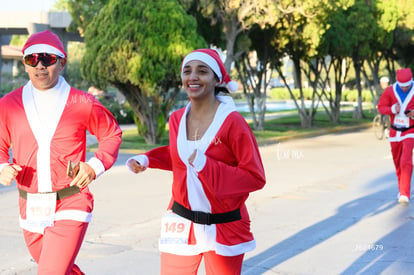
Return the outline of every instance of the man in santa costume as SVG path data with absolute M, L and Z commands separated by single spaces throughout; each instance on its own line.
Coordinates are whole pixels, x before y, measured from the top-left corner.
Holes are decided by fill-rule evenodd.
M 173 171 L 172 197 L 167 211 L 162 220 L 159 247 L 161 251 L 161 274 L 195 275 L 203 257 L 207 275 L 240 275 L 244 253 L 255 249 L 255 240 L 250 230 L 250 219 L 245 203 L 250 193 L 265 186 L 265 174 L 255 137 L 246 121 L 236 110 L 231 96 L 224 94 L 237 89 L 237 84 L 231 80 L 217 52 L 212 49 L 200 49 L 192 52 L 184 58 L 181 70 L 182 85 L 186 92 L 190 101 L 186 107 L 173 113 L 169 120 L 169 146 L 160 147 L 129 159 L 126 164 L 131 171 L 137 173 L 143 171 L 148 167 Z
M 92 216 L 93 204 L 93 197 L 87 186 L 113 165 L 116 160 L 121 142 L 122 133 L 113 115 L 91 95 L 83 91 L 71 87 L 60 74 L 66 63 L 67 55 L 58 36 L 50 31 L 43 31 L 31 35 L 23 47 L 23 62 L 30 81 L 25 85 L 5 95 L 0 101 L 0 184 L 10 185 L 15 179 L 19 193 L 20 224 L 23 229 L 25 242 L 33 258 L 38 264 L 38 274 L 43 275 L 47 274 L 54 275 L 83 274 L 74 263 Z M 99 147 L 94 156 L 86 161 L 86 138 L 87 130 L 99 140 Z M 12 148 L 12 162 L 9 163 L 9 148 Z
M 412 153 L 414 146 L 414 93 L 411 69 L 407 68 L 397 70 L 397 82 L 387 88 L 381 96 L 378 105 L 378 110 L 381 114 L 390 115 L 391 126 L 389 138 L 394 163 L 398 180 L 399 195 L 398 200 L 400 204 L 408 204 L 410 199 L 411 179 L 413 167 Z

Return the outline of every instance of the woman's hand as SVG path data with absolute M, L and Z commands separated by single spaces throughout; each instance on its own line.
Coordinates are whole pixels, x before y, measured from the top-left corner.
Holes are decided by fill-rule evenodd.
M 142 166 L 139 162 L 134 159 L 129 159 L 126 164 L 129 169 L 133 172 L 135 173 L 139 173 L 145 171 L 146 169 L 146 167 Z
M 197 154 L 197 150 L 194 150 L 192 154 L 189 156 L 188 161 L 191 166 L 195 166 L 193 164 Z

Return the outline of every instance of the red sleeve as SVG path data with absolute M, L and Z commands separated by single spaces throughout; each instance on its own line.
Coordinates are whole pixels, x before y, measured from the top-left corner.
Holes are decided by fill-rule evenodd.
M 94 100 L 89 122 L 88 129 L 92 135 L 96 136 L 99 144 L 98 150 L 96 151 L 95 155 L 103 164 L 106 170 L 110 168 L 115 162 L 118 156 L 119 149 L 122 141 L 122 131 L 119 126 L 116 120 L 110 112 L 98 101 L 94 99 Z
M 172 171 L 172 164 L 170 154 L 169 146 L 163 146 L 151 150 L 145 153 L 149 160 L 149 168 L 156 168 L 164 170 L 168 170 Z
M 9 115 L 16 116 L 16 111 L 10 113 L 10 106 L 16 107 L 15 102 L 13 105 L 10 101 L 16 102 L 16 98 L 15 94 L 21 95 L 22 87 L 15 91 L 11 92 L 0 99 L 0 163 L 9 163 L 10 156 L 9 155 L 9 150 L 11 146 L 11 131 L 9 128 Z
M 227 132 L 229 149 L 233 155 L 236 162 L 232 163 L 227 162 L 225 154 L 214 158 L 207 156 L 207 160 L 205 166 L 199 173 L 199 177 L 205 187 L 218 198 L 223 198 L 235 196 L 243 196 L 247 195 L 251 192 L 263 188 L 266 182 L 264 169 L 258 147 L 253 132 L 241 116 L 234 120 L 225 128 Z
M 394 114 L 392 112 L 392 107 L 396 102 L 396 100 L 394 94 L 393 88 L 394 87 L 390 86 L 388 87 L 387 87 L 383 94 L 382 94 L 380 98 L 377 106 L 378 110 L 381 114 L 388 115 Z
M 155 168 L 159 169 L 173 171 L 172 165 L 171 148 L 170 146 L 163 146 L 151 150 L 145 153 L 149 160 L 149 168 Z M 185 109 L 181 109 L 181 110 L 173 112 L 170 117 L 168 122 L 169 126 L 169 140 L 170 144 L 175 144 L 179 125 L 181 117 Z

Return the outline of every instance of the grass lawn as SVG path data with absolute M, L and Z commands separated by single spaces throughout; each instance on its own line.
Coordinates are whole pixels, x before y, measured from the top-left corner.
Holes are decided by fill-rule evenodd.
M 262 131 L 253 130 L 254 133 L 259 144 L 266 144 L 273 143 L 292 138 L 296 138 L 319 135 L 322 134 L 350 129 L 357 127 L 370 127 L 374 115 L 372 109 L 363 111 L 366 118 L 362 119 L 355 119 L 352 117 L 353 113 L 349 111 L 342 112 L 340 116 L 340 122 L 336 124 L 329 122 L 327 115 L 323 112 L 319 112 L 315 117 L 313 125 L 311 128 L 302 128 L 297 112 L 286 112 L 283 116 L 265 120 L 265 129 Z M 121 147 L 121 151 L 140 152 L 144 152 L 153 148 L 168 144 L 168 129 L 159 144 L 151 145 L 146 144 L 143 138 L 139 136 L 136 129 L 125 130 L 123 134 L 123 141 Z M 97 148 L 97 144 L 89 148 L 93 150 Z M 251 123 L 248 124 L 252 127 Z

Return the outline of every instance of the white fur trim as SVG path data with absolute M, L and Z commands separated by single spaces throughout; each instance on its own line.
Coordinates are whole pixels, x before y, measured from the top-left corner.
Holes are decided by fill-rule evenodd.
M 398 82 L 397 80 L 397 82 L 400 87 L 407 87 L 411 85 L 412 81 L 411 79 L 410 81 L 404 82 Z
M 396 114 L 397 113 L 396 108 L 397 103 L 393 105 L 392 104 L 391 110 L 393 114 Z
M 55 221 L 62 220 L 72 220 L 76 221 L 89 223 L 91 221 L 92 217 L 92 213 L 78 210 L 63 210 L 65 211 L 60 211 L 55 213 Z M 20 227 L 28 231 L 36 233 L 43 234 L 44 232 L 44 228 L 42 227 L 38 227 L 28 226 L 27 224 L 27 220 L 23 219 L 19 216 L 19 221 Z
M 207 158 L 204 153 L 198 150 L 196 150 L 196 154 L 195 158 L 193 162 L 193 165 L 196 171 L 199 172 L 203 169 L 206 163 L 207 159 Z
M 217 62 L 214 58 L 207 54 L 202 52 L 192 52 L 185 57 L 182 64 L 181 72 L 183 71 L 184 67 L 187 63 L 191 61 L 196 60 L 203 62 L 209 66 L 218 77 L 221 83 L 222 79 L 222 74 L 219 66 Z
M 230 81 L 226 84 L 228 85 L 226 85 L 230 92 L 234 92 L 238 90 L 238 86 L 237 82 L 233 81 Z
M 63 211 L 59 211 L 55 213 L 55 221 L 60 220 L 73 220 L 81 222 L 85 222 L 89 223 L 91 221 L 92 217 L 92 213 L 78 210 L 65 210 Z
M 215 242 L 215 249 L 203 249 L 196 246 L 198 245 L 176 244 L 161 244 L 159 241 L 159 249 L 161 252 L 170 253 L 178 255 L 182 255 L 186 256 L 195 255 L 205 252 L 213 250 L 219 255 L 226 256 L 234 256 L 238 255 L 254 250 L 256 247 L 256 240 L 251 241 L 234 245 L 225 245 Z M 215 225 L 210 225 L 205 227 L 207 228 L 213 226 L 215 227 Z M 194 226 L 198 224 L 193 223 Z
M 105 168 L 102 162 L 98 158 L 94 157 L 92 157 L 87 163 L 91 166 L 95 173 L 96 177 L 96 179 L 100 176 L 105 172 Z
M 412 134 L 407 134 L 403 136 L 401 136 L 401 132 L 397 131 L 397 135 L 393 137 L 389 137 L 388 140 L 390 142 L 401 142 L 403 140 L 411 138 L 414 139 L 414 134 L 410 133 Z
M 36 44 L 27 48 L 24 52 L 24 57 L 31 54 L 38 53 L 44 53 L 55 54 L 62 58 L 65 58 L 65 54 L 63 53 L 58 49 L 54 47 L 47 44 Z
M 67 83 L 62 76 L 59 76 L 59 80 L 56 86 L 47 91 L 54 92 L 58 91 L 58 99 L 57 99 L 55 111 L 47 121 L 42 121 L 34 100 L 35 89 L 30 81 L 23 87 L 22 98 L 23 104 L 30 127 L 38 144 L 37 158 L 38 192 L 48 192 L 52 191 L 51 173 L 50 154 L 50 144 L 66 104 L 71 88 Z
M 5 167 L 11 164 L 8 163 L 2 163 L 4 164 L 0 164 L 0 174 L 1 172 L 4 168 Z
M 253 238 L 253 240 L 248 242 L 242 243 L 235 245 L 229 246 L 231 245 L 225 245 L 218 243 L 216 243 L 216 253 L 220 255 L 227 256 L 233 256 L 242 254 L 255 249 L 256 247 L 256 242 Z

